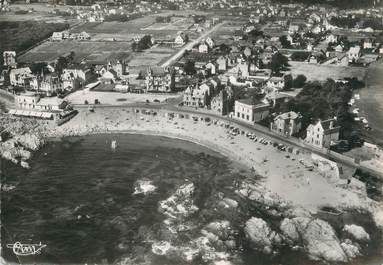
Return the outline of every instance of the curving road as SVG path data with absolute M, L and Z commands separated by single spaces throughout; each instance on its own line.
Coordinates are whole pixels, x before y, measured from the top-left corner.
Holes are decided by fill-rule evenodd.
M 196 39 L 189 42 L 182 47 L 177 53 L 172 56 L 160 66 L 165 67 L 170 65 L 176 61 L 183 55 L 186 50 L 191 50 L 194 46 L 200 42 L 209 35 L 216 30 L 226 23 L 225 21 L 216 25 L 207 31 L 206 31 Z

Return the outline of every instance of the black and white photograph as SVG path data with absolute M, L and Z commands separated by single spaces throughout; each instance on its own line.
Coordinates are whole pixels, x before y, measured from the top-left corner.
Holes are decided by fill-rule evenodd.
M 383 265 L 383 0 L 0 0 L 0 265 Z

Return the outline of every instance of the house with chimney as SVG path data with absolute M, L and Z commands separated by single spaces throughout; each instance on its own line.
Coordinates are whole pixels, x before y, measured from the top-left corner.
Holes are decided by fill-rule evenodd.
M 14 51 L 4 51 L 3 54 L 3 65 L 6 66 L 14 68 L 16 68 L 17 64 L 16 59 L 16 52 Z
M 217 71 L 221 73 L 224 72 L 226 72 L 228 68 L 228 58 L 224 56 L 220 56 L 216 61 L 217 67 Z
M 63 89 L 69 90 L 73 90 L 78 88 L 86 84 L 91 80 L 92 76 L 92 70 L 88 67 L 84 65 L 80 65 L 76 66 L 73 66 L 63 69 L 63 72 L 61 76 L 63 83 Z
M 175 39 L 174 42 L 175 45 L 178 46 L 182 46 L 186 44 L 188 40 L 186 39 L 188 39 L 187 35 L 184 34 L 186 33 L 181 32 L 183 33 L 178 34 Z
M 175 79 L 174 72 L 171 68 L 167 67 L 163 68 L 164 67 L 149 67 L 147 70 L 145 81 L 146 87 L 146 92 L 170 92 L 173 90 L 174 86 L 174 81 Z
M 225 87 L 227 88 L 223 89 L 216 94 L 211 100 L 210 105 L 211 110 L 221 115 L 225 115 L 229 113 L 230 111 L 230 104 L 232 101 L 233 96 L 233 92 L 231 88 L 229 87 Z
M 115 61 L 109 61 L 106 68 L 107 71 L 112 70 L 114 71 L 119 79 L 122 79 L 129 74 L 129 68 L 126 62 L 124 61 L 117 60 Z
M 252 99 L 248 98 L 246 99 L 240 99 L 235 101 L 234 112 L 234 118 L 248 123 L 253 124 L 260 121 L 264 119 L 269 115 L 270 105 L 265 101 L 253 101 Z
M 335 119 L 329 119 L 325 120 L 318 120 L 313 124 L 309 125 L 306 130 L 306 138 L 304 139 L 305 143 L 318 148 L 329 148 L 335 141 L 339 140 L 339 136 L 340 126 L 337 125 Z
M 303 116 L 298 113 L 291 111 L 289 112 L 283 113 L 278 115 L 271 121 L 270 126 L 270 130 L 278 134 L 285 136 L 291 136 L 299 132 L 301 128 L 301 123 L 302 117 Z
M 208 106 L 211 94 L 212 94 L 212 87 L 205 83 L 201 85 L 197 84 L 193 87 L 194 86 L 190 86 L 184 91 L 183 100 L 183 105 L 188 107 L 199 108 L 205 108 Z
M 58 90 L 62 90 L 63 88 L 63 84 L 59 76 L 55 73 L 51 73 L 43 75 L 42 75 L 38 90 L 41 92 L 43 92 L 47 95 L 50 96 L 57 92 Z
M 10 83 L 13 86 L 22 86 L 24 87 L 29 86 L 36 83 L 37 81 L 36 76 L 33 75 L 31 69 L 28 67 L 23 67 L 21 68 L 11 69 L 9 73 Z

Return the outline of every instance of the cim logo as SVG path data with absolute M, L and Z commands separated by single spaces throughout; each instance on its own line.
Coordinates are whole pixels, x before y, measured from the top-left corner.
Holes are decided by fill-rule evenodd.
M 7 244 L 7 247 L 12 249 L 14 254 L 18 256 L 25 256 L 41 254 L 41 251 L 46 245 L 41 244 L 41 242 L 38 244 L 23 244 L 19 242 L 17 242 L 13 244 Z

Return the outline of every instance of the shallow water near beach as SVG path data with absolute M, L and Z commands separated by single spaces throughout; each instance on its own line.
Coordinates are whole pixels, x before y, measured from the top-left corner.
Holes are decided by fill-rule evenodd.
M 16 187 L 1 194 L 1 212 L 3 257 L 12 262 L 19 262 L 7 245 L 15 242 L 30 243 L 42 243 L 47 245 L 40 255 L 20 258 L 20 262 L 75 264 L 93 263 L 104 264 L 114 264 L 126 257 L 155 264 L 180 264 L 180 260 L 174 260 L 170 257 L 158 257 L 151 252 L 151 241 L 142 238 L 157 237 L 165 216 L 157 210 L 159 201 L 167 199 L 181 185 L 188 181 L 193 182 L 196 187 L 195 204 L 205 213 L 201 215 L 201 227 L 216 218 L 209 207 L 214 196 L 220 192 L 233 196 L 231 188 L 235 179 L 240 179 L 245 175 L 250 174 L 245 168 L 230 161 L 222 155 L 202 146 L 188 142 L 164 137 L 123 134 L 107 134 L 82 137 L 72 137 L 49 143 L 41 150 L 35 154 L 30 163 L 31 169 L 27 170 L 5 161 L 3 168 L 2 182 Z M 267 264 L 276 264 L 274 260 L 249 250 L 244 249 L 240 256 L 242 264 L 256 265 Z M 290 253 L 287 249 L 277 260 L 278 263 L 299 265 L 310 264 L 302 253 Z M 135 183 L 142 181 L 148 181 L 157 188 L 146 194 L 135 194 Z M 117 140 L 117 148 L 111 149 L 112 140 Z

